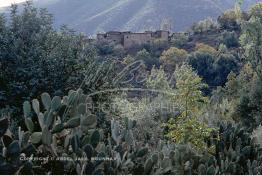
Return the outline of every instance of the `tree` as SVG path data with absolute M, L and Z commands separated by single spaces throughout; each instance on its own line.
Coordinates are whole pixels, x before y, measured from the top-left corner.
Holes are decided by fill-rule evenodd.
M 196 72 L 193 71 L 192 67 L 188 66 L 190 65 L 183 64 L 182 66 L 177 69 L 174 73 L 174 76 L 176 83 L 175 89 L 176 93 L 175 102 L 179 105 L 181 110 L 183 111 L 183 115 L 187 117 L 190 116 L 194 116 L 198 115 L 201 110 L 201 109 L 206 102 L 207 102 L 207 98 L 203 96 L 202 92 L 201 90 L 207 86 L 206 84 L 202 82 L 202 78 L 199 77 Z
M 232 71 L 237 73 L 239 69 L 238 58 L 234 55 L 229 52 L 228 53 L 226 48 L 222 49 L 222 45 L 221 44 L 220 50 L 215 52 L 217 53 L 214 56 L 214 49 L 210 49 L 209 47 L 202 47 L 202 45 L 198 51 L 192 53 L 189 57 L 189 63 L 198 73 L 203 79 L 203 81 L 209 85 L 209 89 L 207 89 L 204 91 L 206 94 L 210 94 L 212 89 L 214 89 L 218 86 L 224 86 L 227 80 L 227 78 L 228 74 Z
M 211 55 L 205 52 L 193 52 L 189 57 L 189 63 L 196 72 L 197 70 L 198 75 L 203 78 L 203 81 L 209 85 L 210 89 L 206 89 L 203 91 L 207 94 L 210 94 L 212 89 L 215 85 L 214 78 L 215 74 L 214 67 L 215 58 Z
M 214 63 L 213 67 L 214 71 L 214 80 L 213 78 L 214 84 L 212 85 L 217 86 L 221 86 L 225 85 L 226 81 L 227 81 L 227 77 L 231 71 L 234 72 L 238 72 L 239 70 L 239 66 L 237 58 L 233 55 L 229 53 L 225 53 L 227 54 L 220 54 Z
M 262 2 L 259 2 L 257 3 L 250 8 L 248 12 L 249 16 L 251 17 L 255 17 L 259 18 L 262 23 Z
M 171 76 L 170 78 L 161 66 L 159 69 L 153 67 L 150 72 L 150 73 L 147 78 L 145 82 L 145 85 L 147 88 L 161 90 L 168 92 L 170 92 L 173 86 L 172 85 L 170 82 L 170 80 Z
M 147 61 L 145 60 L 150 59 L 150 53 L 145 49 L 140 50 L 138 53 L 137 51 L 136 58 L 138 60 L 142 60 Z
M 156 39 L 152 41 L 149 45 L 145 45 L 145 49 L 146 48 L 148 47 L 147 51 L 148 50 L 151 54 L 153 57 L 159 58 L 164 50 L 168 49 L 170 46 L 169 47 L 169 42 L 165 40 L 161 39 Z
M 231 118 L 235 121 L 240 123 L 251 130 L 255 127 L 262 121 L 261 114 L 261 108 L 262 110 L 261 101 L 261 90 L 262 85 L 257 76 L 256 72 L 252 68 L 251 64 L 245 64 L 241 69 L 238 74 L 231 72 L 228 76 L 228 80 L 223 88 L 221 87 L 214 91 L 212 97 L 212 110 L 219 119 L 227 119 L 227 120 Z
M 248 21 L 242 21 L 241 30 L 242 28 L 240 39 L 240 43 L 242 47 L 242 55 L 246 63 L 242 70 L 244 70 L 244 73 L 241 72 L 239 76 L 239 80 L 243 86 L 241 89 L 241 93 L 234 117 L 246 126 L 252 129 L 257 126 L 262 120 L 261 116 L 262 114 L 261 92 L 262 86 L 262 32 L 261 34 L 262 29 L 262 25 L 261 18 L 259 9 L 261 9 L 261 3 L 258 3 L 249 10 L 250 18 Z
M 97 49 L 99 54 L 104 56 L 105 55 L 109 55 L 114 53 L 114 43 L 106 41 L 97 41 L 95 45 Z
M 166 69 L 170 71 L 171 73 L 175 68 L 175 67 L 180 65 L 184 63 L 182 62 L 185 62 L 188 56 L 188 55 L 187 51 L 183 50 L 184 49 L 179 49 L 175 47 L 172 47 L 167 50 L 165 50 L 162 54 L 160 58 L 160 60 Z
M 157 58 L 153 57 L 146 49 L 143 49 L 138 52 L 137 53 L 135 59 L 135 60 L 139 60 L 144 62 L 146 66 L 149 70 L 155 65 L 158 65 L 158 61 Z
M 238 77 L 239 84 L 243 85 L 240 90 L 238 88 L 239 95 L 238 100 L 239 98 L 239 103 L 237 103 L 236 110 L 235 109 L 234 119 L 240 122 L 245 126 L 252 130 L 253 129 L 259 125 L 262 121 L 262 100 L 261 102 L 262 96 L 261 97 L 262 91 L 261 92 L 262 87 L 262 79 L 258 78 L 255 72 L 252 72 L 252 68 L 249 67 L 249 70 L 245 70 L 244 69 L 245 73 L 241 72 L 241 73 Z
M 219 16 L 218 21 L 218 22 L 224 30 L 225 29 L 231 31 L 240 31 L 240 25 L 238 21 L 239 17 L 239 16 L 235 9 L 231 9 L 226 11 L 222 14 L 224 15 Z
M 53 23 L 52 16 L 45 10 L 39 10 L 34 7 L 31 2 L 27 2 L 24 7 L 23 11 L 19 13 L 16 6 L 12 6 L 11 11 L 10 20 L 7 24 L 0 17 L 0 38 L 1 42 L 0 53 L 0 70 L 1 68 L 0 80 L 5 86 L 1 86 L 0 92 L 1 96 L 0 106 L 3 108 L 7 106 L 13 106 L 18 107 L 24 99 L 30 99 L 39 96 L 41 92 L 45 91 L 52 94 L 63 95 L 59 93 L 66 92 L 70 88 L 78 88 L 84 78 L 87 65 L 92 62 L 96 52 L 86 41 L 86 37 L 80 34 L 76 34 L 66 27 L 61 27 L 61 29 L 57 31 L 53 29 Z
M 171 118 L 167 124 L 165 125 L 168 129 L 167 136 L 177 143 L 190 143 L 198 149 L 203 150 L 207 147 L 205 141 L 204 143 L 205 138 L 209 136 L 212 131 L 212 128 L 208 127 L 208 125 L 200 121 L 199 118 L 205 106 L 208 102 L 208 98 L 203 95 L 201 89 L 207 86 L 205 83 L 202 83 L 202 79 L 197 75 L 189 65 L 184 64 L 174 72 L 174 76 L 176 83 L 174 91 L 175 95 L 174 96 L 173 101 L 180 110 L 180 115 L 175 118 Z
M 218 26 L 216 22 L 210 18 L 207 18 L 207 19 L 199 21 L 198 23 L 194 23 L 192 27 L 193 32 L 197 34 L 198 33 L 208 32 L 210 31 L 218 28 Z
M 262 22 L 256 17 L 250 17 L 252 18 L 248 21 L 242 23 L 242 30 L 240 38 L 240 42 L 243 49 L 243 55 L 246 61 L 250 62 L 252 64 L 253 68 L 257 73 L 260 78 L 262 79 L 262 31 Z
M 195 51 L 205 53 L 207 53 L 211 55 L 216 55 L 217 54 L 217 50 L 211 46 L 208 45 L 203 43 L 197 43 L 195 47 Z
M 187 34 L 183 33 L 174 33 L 171 37 L 171 41 L 170 41 L 172 46 L 177 47 L 179 48 L 183 46 L 188 42 L 189 36 Z
M 228 48 L 230 48 L 235 47 L 235 48 L 239 47 L 239 40 L 238 36 L 234 31 L 230 32 L 229 31 L 225 31 L 223 34 L 223 36 L 221 38 L 221 43 L 225 44 Z
M 170 139 L 177 144 L 189 144 L 193 145 L 194 149 L 195 149 L 200 152 L 206 151 L 210 153 L 214 153 L 215 152 L 213 148 L 208 148 L 207 144 L 205 140 L 210 137 L 212 132 L 215 131 L 215 128 L 211 128 L 206 124 L 200 121 L 195 117 L 184 119 L 183 117 L 179 117 L 175 119 L 170 119 L 167 124 L 165 124 L 169 131 L 166 135 Z
M 253 115 L 254 107 L 256 107 L 252 105 L 251 100 L 248 95 L 242 95 L 240 99 L 240 103 L 238 104 L 235 116 L 237 116 L 234 119 L 240 122 L 246 127 L 250 130 L 252 130 L 252 128 L 256 127 L 257 122 L 254 117 Z
M 123 63 L 127 65 L 132 63 L 135 62 L 135 58 L 128 54 L 127 56 L 123 58 Z

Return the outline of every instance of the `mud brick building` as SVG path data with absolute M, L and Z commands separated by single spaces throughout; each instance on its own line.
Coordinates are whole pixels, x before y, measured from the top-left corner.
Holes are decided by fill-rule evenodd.
M 97 40 L 100 41 L 104 41 L 113 42 L 116 44 L 120 44 L 125 48 L 129 48 L 133 46 L 138 45 L 149 44 L 155 40 L 158 40 L 169 41 L 169 31 L 168 31 L 159 30 L 154 32 L 150 31 L 147 31 L 143 33 L 133 33 L 129 31 L 128 32 L 124 32 L 112 31 L 105 33 L 102 34 L 102 33 L 97 34 Z

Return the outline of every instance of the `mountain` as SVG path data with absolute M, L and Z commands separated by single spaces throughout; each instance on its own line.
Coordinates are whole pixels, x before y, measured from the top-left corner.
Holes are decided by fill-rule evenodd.
M 195 22 L 209 17 L 214 18 L 218 17 L 221 13 L 227 9 L 234 7 L 234 0 L 35 0 L 36 6 L 46 8 L 55 16 L 55 25 L 60 26 L 66 24 L 77 31 L 84 32 L 88 34 L 94 34 L 98 32 L 117 30 L 122 30 L 139 31 L 159 29 L 163 21 L 166 20 L 170 21 L 172 25 L 172 30 L 177 31 L 183 31 L 187 29 Z M 243 8 L 246 9 L 251 5 L 262 0 L 244 0 Z

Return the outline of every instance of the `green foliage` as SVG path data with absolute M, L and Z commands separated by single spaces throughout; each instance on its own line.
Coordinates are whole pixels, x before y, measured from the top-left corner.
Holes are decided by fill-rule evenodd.
M 127 56 L 123 58 L 123 63 L 127 65 L 131 64 L 135 62 L 135 58 L 130 55 L 127 55 Z
M 207 53 L 204 53 L 196 52 L 191 54 L 189 58 L 189 64 L 197 71 L 199 76 L 201 76 L 206 83 L 212 88 L 215 84 L 214 79 L 209 77 L 213 77 L 215 73 L 214 72 L 214 64 L 215 60 L 214 60 L 213 56 Z
M 202 82 L 202 78 L 200 78 L 194 70 L 189 65 L 183 64 L 181 67 L 174 72 L 174 76 L 176 83 L 175 88 L 175 92 L 176 96 L 174 98 L 175 103 L 177 104 L 182 112 L 182 115 L 186 117 L 191 116 L 197 116 L 201 111 L 201 110 L 208 100 L 208 98 L 203 96 L 201 89 L 205 88 L 207 86 L 206 84 Z
M 150 53 L 146 51 L 148 50 L 144 49 L 140 51 L 139 51 L 136 56 L 137 61 L 138 60 L 140 60 L 147 61 L 145 60 L 150 59 Z
M 234 72 L 238 72 L 239 66 L 237 57 L 231 53 L 228 52 L 224 53 L 220 51 L 220 53 L 216 55 L 211 55 L 210 53 L 206 52 L 194 52 L 190 55 L 189 60 L 189 64 L 199 73 L 197 74 L 203 78 L 203 79 L 211 88 L 212 89 L 218 86 L 222 86 L 226 83 L 227 79 L 227 77 L 231 71 Z
M 111 43 L 104 41 L 100 41 L 102 42 L 97 42 L 95 45 L 98 50 L 98 53 L 101 55 L 108 55 L 113 53 L 114 48 L 114 44 L 112 43 Z
M 180 160 L 174 165 L 176 165 L 172 170 L 180 174 L 230 174 L 234 175 L 255 174 L 260 174 L 262 166 L 261 161 L 261 149 L 257 145 L 253 143 L 245 129 L 239 126 L 233 126 L 229 124 L 221 124 L 220 126 L 219 133 L 214 135 L 207 141 L 207 145 L 215 151 L 214 153 L 208 154 L 205 150 L 203 154 L 198 154 L 193 150 L 185 146 L 177 145 L 174 157 L 180 157 L 175 159 L 175 161 Z
M 143 61 L 143 62 L 146 66 L 147 68 L 151 69 L 154 65 L 158 65 L 158 59 L 156 58 L 150 53 L 145 49 L 141 49 L 143 50 L 138 51 L 135 57 L 135 60 L 138 61 Z
M 225 54 L 220 54 L 215 62 L 214 66 L 215 72 L 215 76 L 216 76 L 214 80 L 215 81 L 217 85 L 224 85 L 226 83 L 227 77 L 231 71 L 234 72 L 238 72 L 239 65 L 238 64 L 238 58 L 232 54 L 231 53 L 227 53 Z
M 34 123 L 30 122 L 28 129 L 31 132 L 26 132 L 19 130 L 19 141 L 14 141 L 8 146 L 4 145 L 7 152 L 3 154 L 3 158 L 6 159 L 6 163 L 1 161 L 0 172 L 13 172 L 19 171 L 20 173 L 24 171 L 38 172 L 42 168 L 47 168 L 40 174 L 46 174 L 49 172 L 58 173 L 58 169 L 54 166 L 52 161 L 44 162 L 32 162 L 20 160 L 13 164 L 16 168 L 11 171 L 12 166 L 8 164 L 9 162 L 9 158 L 19 159 L 20 155 L 25 152 L 21 150 L 29 150 L 26 154 L 27 156 L 34 155 L 35 157 L 43 155 L 50 155 L 55 158 L 64 157 L 68 157 L 72 159 L 77 166 L 77 167 L 69 162 L 64 162 L 57 160 L 61 166 L 63 174 L 68 174 L 71 172 L 78 171 L 78 166 L 84 173 L 94 173 L 97 171 L 112 171 L 113 174 L 124 172 L 126 171 L 124 167 L 136 160 L 136 156 L 142 158 L 148 153 L 147 148 L 138 149 L 134 143 L 134 140 L 132 131 L 135 126 L 135 122 L 132 120 L 126 119 L 125 129 L 120 128 L 114 120 L 111 121 L 111 128 L 112 138 L 103 138 L 107 134 L 106 128 L 97 128 L 97 116 L 90 113 L 86 107 L 89 97 L 83 94 L 81 90 L 76 91 L 70 91 L 68 95 L 61 100 L 60 97 L 56 96 L 51 99 L 47 93 L 42 94 L 42 101 L 45 107 L 46 108 L 42 110 L 38 107 L 39 103 L 37 99 L 34 99 L 32 104 L 34 111 L 31 111 L 31 105 L 28 101 L 24 103 L 25 123 L 29 118 L 27 116 L 34 112 L 38 117 L 39 121 Z M 7 132 L 8 126 L 8 122 L 5 118 L 0 121 L 1 127 L 1 137 L 4 137 Z M 86 162 L 80 162 L 74 159 L 79 156 L 82 157 L 89 156 Z M 40 168 L 28 169 L 26 165 L 29 163 Z M 92 160 L 93 157 L 101 157 L 101 160 Z M 120 153 L 122 156 L 122 151 L 126 152 L 124 157 L 120 157 Z M 116 159 L 116 161 L 107 161 L 104 159 Z M 129 145 L 127 149 L 123 146 L 126 144 Z M 67 101 L 68 97 L 70 97 L 74 99 Z M 121 165 L 123 169 L 116 169 Z M 7 165 L 11 166 L 5 169 L 3 168 Z M 135 150 L 131 151 L 131 147 L 135 148 Z M 38 152 L 34 152 L 37 148 Z M 71 94 L 74 94 L 73 98 Z M 104 168 L 102 169 L 102 164 Z
M 225 125 L 222 124 L 220 127 L 220 141 L 216 143 L 216 147 L 217 155 L 220 153 L 219 159 L 221 167 L 221 172 L 235 174 L 244 174 L 248 173 L 255 174 L 261 171 L 261 166 L 259 162 L 261 158 L 261 151 L 257 145 L 253 144 L 251 139 L 249 133 L 245 132 L 245 129 L 239 126 Z M 256 164 L 256 167 L 252 166 Z
M 182 46 L 186 45 L 187 41 L 188 43 L 189 37 L 187 34 L 183 33 L 177 33 L 176 35 L 176 33 L 172 35 L 171 40 L 171 45 L 175 47 L 181 48 Z
M 224 31 L 222 38 L 221 37 L 221 42 L 227 46 L 227 48 L 238 47 L 239 47 L 239 39 L 236 33 L 234 32 L 230 32 L 226 31 L 225 33 Z
M 136 126 L 136 122 L 129 119 L 125 119 L 125 124 L 121 126 L 117 121 L 111 119 L 110 136 L 107 138 L 103 136 L 108 135 L 106 128 L 97 126 L 95 119 L 91 125 L 81 125 L 79 121 L 78 116 L 86 118 L 90 117 L 90 112 L 83 106 L 89 98 L 79 90 L 77 91 L 70 91 L 68 95 L 64 97 L 61 103 L 57 103 L 55 108 L 41 109 L 38 114 L 34 111 L 30 111 L 38 115 L 45 114 L 49 114 L 54 116 L 50 129 L 44 119 L 44 128 L 36 127 L 33 133 L 19 130 L 18 134 L 19 138 L 16 142 L 8 133 L 8 120 L 5 118 L 0 121 L 2 137 L 4 145 L 0 167 L 0 173 L 31 172 L 39 172 L 40 169 L 45 168 L 40 174 L 57 173 L 69 174 L 73 172 L 95 173 L 99 171 L 104 173 L 117 174 L 186 174 L 216 174 L 225 173 L 243 175 L 251 172 L 254 174 L 261 172 L 261 150 L 252 141 L 249 133 L 239 126 L 221 124 L 218 134 L 194 117 L 186 119 L 178 117 L 179 123 L 169 123 L 170 129 L 180 130 L 169 135 L 172 139 L 176 139 L 176 144 L 165 144 L 161 141 L 151 152 L 148 147 L 141 147 L 139 141 L 134 140 L 133 131 Z M 33 154 L 36 158 L 41 153 L 56 158 L 61 156 L 70 158 L 74 164 L 65 161 L 56 160 L 60 168 L 56 167 L 53 161 L 49 161 L 44 163 L 24 161 L 18 160 L 22 153 L 28 156 Z M 82 162 L 73 159 L 80 156 L 88 157 L 87 161 Z M 27 114 L 28 106 L 32 104 L 26 102 L 24 106 L 25 114 Z M 183 143 L 190 142 L 195 146 L 193 148 L 188 145 L 178 144 L 179 142 Z M 58 97 L 53 97 L 51 103 L 57 101 Z M 103 159 L 107 157 L 114 160 L 108 161 Z M 45 98 L 48 96 L 45 92 L 41 97 Z M 94 160 L 93 157 L 101 158 L 101 160 Z M 66 101 L 66 99 L 71 96 L 72 100 Z M 38 121 L 33 126 L 41 125 Z
M 212 101 L 212 105 L 211 110 L 212 108 L 212 113 L 221 119 L 231 120 L 233 119 L 238 122 L 242 123 L 245 126 L 251 129 L 259 125 L 260 121 L 259 113 L 260 105 L 259 95 L 259 90 L 257 90 L 261 88 L 256 72 L 252 68 L 251 64 L 245 64 L 238 75 L 232 72 L 228 75 L 227 82 L 224 88 L 221 87 L 214 91 L 212 97 L 211 96 Z M 257 98 L 252 97 L 253 92 Z
M 180 144 L 181 143 L 187 144 L 189 143 L 193 145 L 197 150 L 199 150 L 203 151 L 207 149 L 207 144 L 203 141 L 207 138 L 210 137 L 211 133 L 214 129 L 209 127 L 204 123 L 203 123 L 196 118 L 197 117 L 186 118 L 182 116 L 181 116 L 174 119 L 170 119 L 168 123 L 165 125 L 168 129 L 168 132 L 167 137 L 168 137 L 176 143 Z M 210 149 L 210 152 L 215 151 Z
M 46 91 L 52 94 L 57 94 L 69 88 L 73 88 L 79 85 L 80 80 L 82 80 L 86 65 L 90 63 L 95 54 L 95 50 L 90 46 L 87 43 L 84 36 L 76 34 L 64 26 L 60 30 L 56 31 L 52 28 L 53 23 L 52 16 L 45 10 L 38 10 L 29 2 L 27 2 L 24 7 L 21 13 L 20 13 L 15 5 L 11 7 L 10 21 L 7 23 L 4 18 L 1 17 L 0 32 L 1 39 L 0 56 L 0 65 L 1 73 L 0 78 L 1 84 L 6 84 L 1 89 L 0 93 L 3 100 L 1 100 L 0 105 L 2 108 L 8 105 L 18 107 L 25 100 L 39 96 L 41 91 Z
M 262 22 L 262 3 L 260 2 L 257 3 L 250 8 L 248 12 L 248 13 L 250 16 L 251 17 L 256 17 L 260 19 Z
M 192 27 L 192 29 L 195 34 L 200 33 L 208 32 L 214 30 L 218 28 L 218 26 L 216 22 L 217 21 L 212 20 L 211 18 L 207 18 L 207 19 L 197 22 L 199 23 L 194 23 Z
M 195 49 L 195 51 L 202 53 L 207 53 L 211 55 L 216 55 L 217 53 L 216 49 L 211 46 L 208 45 L 203 43 L 197 43 Z
M 256 17 L 251 17 L 249 20 L 242 23 L 242 33 L 240 37 L 240 41 L 242 48 L 243 46 L 244 55 L 243 53 L 244 58 L 252 64 L 253 68 L 257 73 L 260 78 L 262 77 L 262 71 L 261 73 L 262 67 L 262 60 L 261 62 L 262 54 L 262 32 L 261 34 L 262 27 L 262 23 L 260 19 Z
M 172 100 L 176 105 L 180 111 L 180 115 L 174 119 L 171 118 L 165 126 L 167 127 L 168 131 L 167 136 L 177 143 L 190 143 L 194 145 L 198 149 L 205 149 L 205 143 L 203 143 L 204 139 L 209 136 L 212 129 L 203 123 L 198 120 L 198 116 L 201 114 L 202 110 L 207 103 L 209 99 L 202 95 L 201 89 L 207 86 L 203 82 L 202 84 L 202 79 L 194 72 L 190 66 L 186 65 L 183 65 L 177 69 L 174 73 L 174 78 L 176 82 L 174 90 L 174 96 Z
M 157 58 L 159 58 L 164 50 L 168 49 L 170 46 L 169 42 L 164 40 L 158 39 L 155 40 L 151 43 L 150 44 L 148 48 L 148 49 L 153 56 Z
M 261 122 L 262 121 L 261 114 L 262 105 L 261 100 L 261 94 L 262 81 L 259 79 L 257 79 L 251 88 L 251 92 L 250 90 L 249 93 L 243 94 L 241 94 L 239 104 L 237 105 L 235 117 L 236 119 L 240 119 L 243 124 L 248 127 L 253 128 L 257 127 Z
M 162 54 L 160 58 L 160 60 L 165 67 L 165 68 L 171 72 L 174 70 L 175 70 L 176 66 L 179 66 L 185 62 L 187 58 L 187 54 L 188 55 L 186 51 L 182 49 L 179 49 L 175 47 L 172 47 L 167 50 L 165 50 Z
M 154 67 L 151 70 L 151 71 L 145 82 L 146 87 L 158 90 L 162 90 L 167 92 L 171 90 L 172 86 L 171 84 L 170 86 L 170 79 L 162 67 L 161 67 L 158 69 Z
M 239 21 L 239 15 L 235 9 L 230 9 L 223 13 L 223 15 L 222 15 L 218 18 L 218 22 L 222 28 L 230 31 L 240 31 L 240 25 L 238 19 Z

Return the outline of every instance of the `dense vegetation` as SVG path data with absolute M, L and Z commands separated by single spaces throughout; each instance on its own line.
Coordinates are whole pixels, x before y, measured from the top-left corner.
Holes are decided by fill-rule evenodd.
M 134 47 L 128 50 L 119 45 L 112 43 L 92 41 L 82 34 L 77 34 L 64 26 L 57 30 L 52 27 L 53 22 L 52 17 L 47 11 L 35 9 L 29 1 L 22 12 L 18 12 L 17 7 L 12 6 L 10 17 L 0 16 L 0 122 L 1 151 L 0 156 L 0 174 L 20 174 L 24 175 L 41 174 L 114 175 L 132 174 L 137 175 L 197 175 L 262 175 L 262 63 L 262 3 L 258 3 L 246 12 L 242 12 L 238 5 L 220 16 L 217 21 L 207 19 L 194 24 L 188 33 L 174 33 L 169 43 L 159 40 L 150 44 Z

